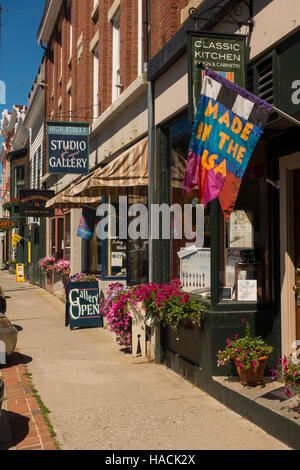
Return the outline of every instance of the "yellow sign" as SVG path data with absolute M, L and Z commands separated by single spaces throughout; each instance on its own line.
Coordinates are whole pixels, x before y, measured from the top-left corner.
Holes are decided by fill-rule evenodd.
M 16 282 L 24 282 L 24 264 L 17 264 L 16 267 Z
M 23 237 L 20 236 L 14 233 L 12 236 L 12 245 L 13 247 L 17 245 Z

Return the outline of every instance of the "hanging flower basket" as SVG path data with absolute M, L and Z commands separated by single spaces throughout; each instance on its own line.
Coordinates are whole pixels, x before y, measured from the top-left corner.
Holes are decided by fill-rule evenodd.
M 48 272 L 53 270 L 55 266 L 55 258 L 50 256 L 48 257 L 46 257 L 39 260 L 38 263 L 39 268 L 46 274 Z
M 55 264 L 55 266 L 56 272 L 62 276 L 68 276 L 70 273 L 70 261 L 62 259 L 59 259 Z

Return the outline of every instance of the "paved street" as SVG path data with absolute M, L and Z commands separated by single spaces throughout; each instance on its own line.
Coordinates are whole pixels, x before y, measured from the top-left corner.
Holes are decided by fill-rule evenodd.
M 83 329 L 71 331 L 64 326 L 64 303 L 44 290 L 29 284 L 16 284 L 14 276 L 2 271 L 0 275 L 0 282 L 7 296 L 8 308 L 7 314 L 12 322 L 19 327 L 18 352 L 27 357 L 27 367 L 32 376 L 32 381 L 44 403 L 51 412 L 49 416 L 61 448 L 66 450 L 77 449 L 137 450 L 144 449 L 188 450 L 257 449 L 280 450 L 289 448 L 253 424 L 231 411 L 163 365 L 150 363 L 123 353 L 114 341 L 110 332 L 104 329 Z

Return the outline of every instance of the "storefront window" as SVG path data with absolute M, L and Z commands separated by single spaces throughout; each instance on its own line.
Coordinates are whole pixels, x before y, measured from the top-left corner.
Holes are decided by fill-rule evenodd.
M 71 214 L 69 211 L 69 213 L 65 215 L 65 247 L 64 251 L 65 251 L 64 257 L 65 259 L 70 260 L 71 248 Z
M 189 123 L 187 117 L 172 125 L 170 130 L 171 144 L 171 204 L 178 204 L 181 208 L 181 238 L 176 233 L 180 227 L 176 226 L 175 216 L 171 214 L 171 279 L 181 279 L 184 290 L 188 292 L 194 292 L 206 298 L 210 298 L 211 282 L 210 217 L 210 205 L 207 206 L 204 213 L 204 242 L 202 248 L 196 248 L 195 245 L 196 238 L 190 238 L 196 230 L 197 215 L 196 206 L 199 205 L 198 192 L 197 188 L 189 193 L 184 197 L 183 193 L 184 185 L 184 177 L 192 127 Z M 191 216 L 184 212 L 184 205 L 191 205 Z M 186 220 L 188 216 L 191 220 Z
M 102 275 L 102 240 L 98 239 L 97 235 L 95 230 L 92 238 L 89 243 L 89 268 L 91 273 L 96 273 L 94 274 Z M 100 219 L 98 216 L 96 219 L 96 226 L 99 221 Z
M 225 223 L 221 213 L 219 223 L 220 231 L 219 235 L 220 247 L 219 271 L 220 275 L 219 281 L 221 287 L 218 300 L 257 301 L 268 299 L 269 295 L 268 288 L 268 240 L 266 227 L 267 221 L 267 190 L 264 145 L 259 145 L 250 160 L 241 185 L 235 207 L 231 214 L 229 222 Z
M 65 213 L 59 210 L 55 210 L 57 211 L 56 217 L 50 219 L 50 251 L 51 255 L 58 259 L 65 259 L 70 260 L 71 243 L 70 222 L 71 212 Z
M 136 225 L 137 231 L 141 233 L 141 237 L 137 239 L 128 238 L 128 282 L 131 284 L 140 284 L 147 283 L 148 279 L 148 238 L 144 238 L 142 234 L 143 228 L 140 223 Z M 143 207 L 147 207 L 147 187 L 131 188 L 128 195 L 128 203 L 129 207 L 135 205 L 138 210 L 139 204 Z M 128 217 L 128 225 L 134 221 L 134 217 Z M 142 214 L 137 213 L 137 218 Z
M 89 242 L 89 268 L 90 272 L 99 274 L 104 279 L 109 278 L 126 279 L 128 283 L 133 284 L 146 283 L 148 279 L 148 238 L 144 238 L 140 236 L 133 238 L 128 233 L 130 230 L 130 225 L 135 219 L 134 230 L 141 235 L 141 228 L 139 224 L 139 212 L 133 216 L 129 216 L 130 208 L 134 207 L 138 209 L 141 204 L 147 212 L 147 186 L 142 187 L 138 187 L 112 188 L 109 195 L 102 196 L 102 204 L 107 204 L 109 209 L 103 216 L 96 216 L 96 227 L 93 237 Z M 102 229 L 105 233 L 105 237 L 101 238 L 100 222 L 102 222 Z M 120 227 L 128 229 L 126 233 L 120 233 Z M 124 198 L 120 207 L 120 197 Z

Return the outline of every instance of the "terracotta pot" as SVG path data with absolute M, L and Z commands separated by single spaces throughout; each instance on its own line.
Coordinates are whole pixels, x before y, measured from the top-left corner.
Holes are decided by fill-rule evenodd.
M 62 274 L 65 275 L 69 275 L 70 273 L 70 269 L 69 268 L 65 268 L 62 270 Z
M 240 366 L 236 366 L 237 371 L 239 376 L 241 380 L 241 384 L 244 385 L 256 386 L 257 385 L 263 384 L 263 380 L 264 374 L 265 369 L 268 358 L 268 356 L 265 356 L 258 359 L 259 361 L 259 366 L 255 368 L 253 367 L 246 369 L 242 367 L 242 369 Z
M 47 265 L 47 271 L 51 271 L 54 270 L 55 266 L 54 264 L 52 265 Z

